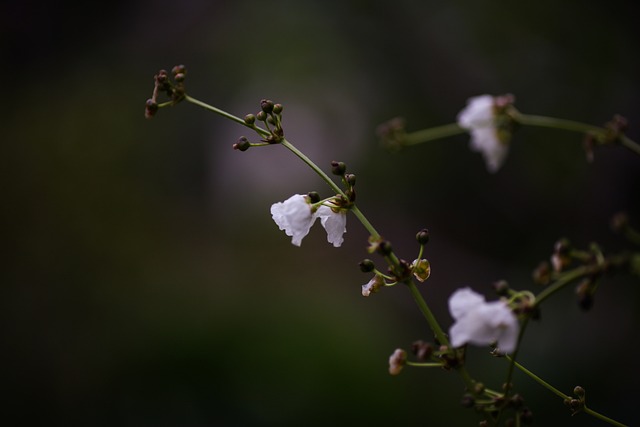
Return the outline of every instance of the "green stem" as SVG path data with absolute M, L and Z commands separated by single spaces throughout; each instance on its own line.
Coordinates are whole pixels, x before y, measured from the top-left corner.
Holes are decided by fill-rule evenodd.
M 558 291 L 571 282 L 582 277 L 595 273 L 601 268 L 597 265 L 591 265 L 589 266 L 584 266 L 578 267 L 573 270 L 563 273 L 562 276 L 551 285 L 546 288 L 535 297 L 534 306 L 538 306 L 546 299 Z
M 407 134 L 403 145 L 408 146 L 426 142 L 447 137 L 465 133 L 467 131 L 462 128 L 456 123 L 449 124 L 440 126 L 421 130 Z
M 564 400 L 569 400 L 573 398 L 565 394 L 532 372 L 530 371 L 507 355 L 505 357 L 515 366 L 524 373 L 538 383 L 544 387 Z M 585 405 L 582 410 L 588 414 L 594 417 L 613 425 L 620 427 L 627 427 L 626 425 L 614 420 L 599 413 L 589 408 Z
M 208 110 L 237 123 L 249 128 L 257 132 L 262 136 L 267 136 L 271 134 L 266 130 L 253 125 L 250 125 L 245 122 L 244 119 L 238 117 L 218 108 L 191 97 L 185 94 L 184 100 Z
M 575 121 L 550 117 L 518 113 L 513 115 L 513 117 L 518 123 L 525 125 L 552 128 L 578 132 L 589 132 L 602 133 L 606 131 L 600 127 Z
M 407 280 L 406 283 L 410 291 L 412 296 L 432 330 L 435 336 L 441 344 L 450 347 L 449 341 L 426 302 L 419 291 L 415 283 L 411 280 Z

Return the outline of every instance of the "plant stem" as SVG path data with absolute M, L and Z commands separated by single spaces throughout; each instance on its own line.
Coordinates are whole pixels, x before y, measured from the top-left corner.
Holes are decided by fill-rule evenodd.
M 467 131 L 455 123 L 425 129 L 406 134 L 406 139 L 403 143 L 403 145 L 408 146 L 426 142 L 447 137 L 465 133 Z
M 582 266 L 566 272 L 562 274 L 562 276 L 553 283 L 538 294 L 535 298 L 534 306 L 538 306 L 546 299 L 558 291 L 571 282 L 581 277 L 597 272 L 601 267 L 597 265 L 591 265 L 589 266 Z
M 184 100 L 208 110 L 237 123 L 249 128 L 257 132 L 262 136 L 267 136 L 271 133 L 264 129 L 260 128 L 256 126 L 248 125 L 243 119 L 201 101 L 191 97 L 185 94 Z
M 572 400 L 571 396 L 565 394 L 545 381 L 534 373 L 530 371 L 507 355 L 505 357 L 515 366 L 524 373 L 538 383 L 544 387 L 564 400 Z M 613 425 L 620 427 L 626 427 L 626 425 L 614 420 L 599 413 L 589 408 L 585 404 L 582 410 L 586 413 L 594 417 Z

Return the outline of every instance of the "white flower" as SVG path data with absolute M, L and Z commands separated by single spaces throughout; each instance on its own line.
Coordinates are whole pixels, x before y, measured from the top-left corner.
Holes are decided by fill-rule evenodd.
M 300 246 L 303 238 L 308 234 L 313 223 L 319 218 L 327 233 L 327 240 L 335 246 L 333 247 L 339 247 L 343 242 L 343 235 L 346 231 L 346 213 L 343 211 L 335 212 L 330 208 L 323 205 L 318 208 L 316 212 L 312 212 L 312 207 L 306 196 L 295 194 L 283 202 L 279 202 L 272 205 L 270 210 L 274 221 L 278 226 L 280 230 L 284 230 L 287 235 L 292 237 L 292 244 Z
M 292 245 L 300 246 L 302 240 L 308 233 L 316 218 L 312 213 L 310 204 L 305 196 L 299 194 L 295 194 L 283 202 L 279 202 L 272 205 L 270 210 L 273 219 L 280 229 L 285 231 L 286 235 L 292 236 Z
M 343 235 L 346 231 L 346 212 L 344 211 L 335 212 L 330 208 L 326 206 L 320 206 L 316 212 L 315 215 L 320 217 L 321 224 L 325 229 L 327 233 L 327 238 L 328 242 L 333 244 L 334 247 L 340 247 L 344 240 Z
M 519 332 L 519 324 L 517 318 L 505 302 L 501 301 L 486 302 L 484 297 L 469 288 L 463 288 L 457 290 L 449 299 L 449 310 L 455 321 L 449 332 L 452 347 L 459 347 L 467 343 L 479 345 L 488 345 L 496 342 L 500 351 L 508 354 L 515 350 Z
M 490 95 L 482 95 L 469 99 L 465 108 L 457 115 L 457 121 L 459 126 L 470 131 L 471 135 L 471 141 L 470 145 L 472 150 L 481 152 L 486 162 L 487 168 L 490 172 L 496 172 L 502 165 L 508 153 L 508 143 L 500 140 L 497 130 L 495 120 L 496 98 Z

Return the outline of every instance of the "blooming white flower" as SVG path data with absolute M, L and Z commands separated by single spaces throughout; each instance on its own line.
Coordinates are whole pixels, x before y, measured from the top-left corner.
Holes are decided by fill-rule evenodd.
M 449 299 L 449 310 L 455 321 L 449 331 L 452 347 L 459 347 L 467 343 L 479 345 L 487 345 L 497 342 L 498 347 L 501 352 L 510 353 L 515 350 L 519 332 L 519 324 L 517 318 L 508 306 L 505 301 L 486 302 L 484 297 L 467 287 L 457 290 Z
M 295 194 L 283 202 L 279 202 L 272 205 L 270 210 L 273 219 L 280 229 L 285 231 L 286 235 L 292 236 L 292 245 L 300 246 L 302 240 L 308 233 L 316 218 L 312 213 L 311 206 L 306 197 L 299 194 Z
M 319 218 L 327 233 L 327 240 L 335 246 L 333 247 L 339 247 L 343 242 L 343 235 L 346 231 L 346 214 L 344 211 L 334 212 L 330 207 L 322 205 L 314 212 L 312 212 L 312 206 L 305 195 L 295 194 L 283 202 L 279 202 L 272 205 L 270 210 L 274 221 L 278 226 L 280 230 L 284 230 L 287 235 L 292 237 L 292 244 L 300 246 L 303 238 L 308 234 L 313 223 Z
M 508 143 L 500 140 L 497 130 L 495 121 L 496 115 L 496 98 L 490 95 L 483 95 L 471 98 L 467 102 L 467 106 L 457 115 L 457 121 L 459 126 L 470 131 L 471 135 L 471 141 L 470 145 L 472 150 L 481 152 L 486 162 L 487 168 L 490 172 L 496 172 L 503 164 L 508 152 Z

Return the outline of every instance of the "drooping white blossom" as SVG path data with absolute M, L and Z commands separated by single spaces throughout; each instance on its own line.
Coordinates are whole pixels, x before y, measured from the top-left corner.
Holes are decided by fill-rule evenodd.
M 499 350 L 504 353 L 512 353 L 516 348 L 519 330 L 519 324 L 516 316 L 504 301 L 499 301 L 486 302 L 484 297 L 467 287 L 456 290 L 449 299 L 449 310 L 455 321 L 449 332 L 452 347 L 459 347 L 468 343 L 479 345 L 486 345 L 497 343 Z
M 312 209 L 310 204 L 305 196 L 299 194 L 295 194 L 283 202 L 279 202 L 272 205 L 270 210 L 273 219 L 278 226 L 280 230 L 284 230 L 287 235 L 292 237 L 292 245 L 300 246 L 302 240 L 308 233 L 316 218 L 312 213 Z
M 335 212 L 329 207 L 323 205 L 318 208 L 316 215 L 320 218 L 321 224 L 325 229 L 327 233 L 327 238 L 328 242 L 333 244 L 334 247 L 340 247 L 344 240 L 343 235 L 346 231 L 346 212 L 344 211 Z
M 509 146 L 507 142 L 501 141 L 498 135 L 496 124 L 496 98 L 490 95 L 483 95 L 471 98 L 467 102 L 467 106 L 457 115 L 457 121 L 459 126 L 469 131 L 471 135 L 470 148 L 483 154 L 489 172 L 495 172 L 502 166 L 507 155 Z
M 307 197 L 299 194 L 295 194 L 283 202 L 274 203 L 271 207 L 271 213 L 273 219 L 280 229 L 284 231 L 287 235 L 292 237 L 292 244 L 300 246 L 303 238 L 309 233 L 311 227 L 319 217 L 321 222 L 327 233 L 327 240 L 335 247 L 339 247 L 343 242 L 343 235 L 346 231 L 346 214 L 344 211 L 334 212 L 330 207 L 322 205 L 314 212 L 310 203 Z

